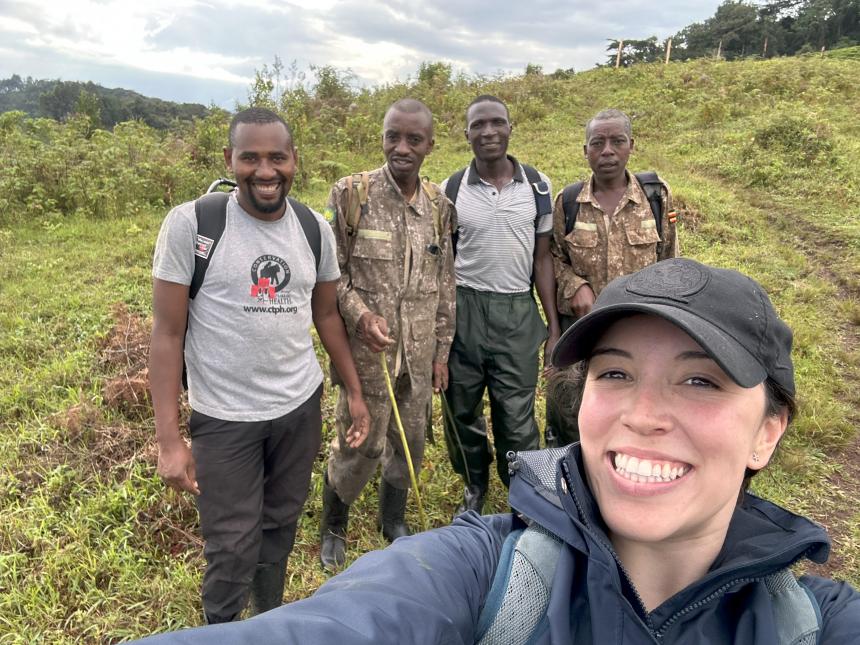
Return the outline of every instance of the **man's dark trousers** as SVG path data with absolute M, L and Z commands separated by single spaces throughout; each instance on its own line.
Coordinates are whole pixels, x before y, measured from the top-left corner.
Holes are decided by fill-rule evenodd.
M 538 375 L 538 351 L 548 335 L 531 292 L 508 294 L 479 291 L 458 285 L 456 332 L 449 358 L 449 386 L 445 393 L 453 420 L 454 428 L 446 417 L 446 440 L 454 469 L 470 484 L 486 489 L 493 452 L 488 440 L 486 424 L 483 414 L 483 396 L 485 389 L 489 392 L 491 420 L 497 458 L 497 470 L 504 484 L 509 485 L 506 453 L 511 450 L 530 450 L 539 448 L 539 435 L 534 416 L 535 391 Z
M 203 610 L 212 623 L 230 620 L 244 608 L 257 565 L 280 562 L 288 556 L 294 543 L 298 519 L 307 496 L 313 463 L 321 442 L 320 386 L 316 392 L 296 409 L 276 420 L 255 422 L 222 421 L 194 411 L 189 424 L 197 478 L 201 493 L 197 500 L 207 565 L 202 584 Z

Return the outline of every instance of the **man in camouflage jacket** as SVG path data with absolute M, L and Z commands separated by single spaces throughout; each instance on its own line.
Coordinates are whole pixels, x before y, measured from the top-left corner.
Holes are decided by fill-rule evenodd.
M 348 446 L 344 434 L 351 424 L 344 392 L 340 392 L 337 407 L 337 435 L 331 443 L 324 487 L 320 558 L 324 567 L 332 570 L 343 564 L 349 505 L 355 500 L 382 461 L 379 525 L 388 540 L 410 533 L 403 519 L 410 480 L 408 467 L 389 398 L 379 354 L 384 352 L 415 470 L 420 471 L 432 391 L 447 387 L 447 361 L 454 330 L 455 292 L 450 232 L 453 207 L 436 186 L 419 181 L 420 164 L 433 147 L 433 117 L 422 102 L 405 98 L 388 109 L 383 126 L 383 149 L 388 163 L 381 168 L 367 173 L 367 200 L 356 227 L 350 221 L 350 208 L 357 203 L 353 191 L 360 189 L 361 175 L 340 179 L 331 192 L 327 213 L 334 229 L 341 273 L 337 299 L 349 336 L 353 356 L 371 417 L 370 435 L 358 449 Z
M 599 112 L 587 124 L 584 152 L 593 173 L 577 197 L 578 212 L 573 230 L 567 233 L 563 205 L 563 190 L 556 195 L 553 214 L 553 236 L 550 247 L 553 258 L 557 288 L 557 303 L 562 331 L 589 312 L 596 297 L 607 284 L 617 277 L 635 272 L 649 265 L 678 255 L 678 243 L 669 187 L 663 182 L 660 198 L 663 204 L 661 230 L 657 230 L 656 220 L 644 191 L 637 180 L 626 168 L 634 144 L 630 120 L 622 111 L 612 109 Z M 566 395 L 554 396 L 554 387 L 564 387 L 565 379 L 558 379 L 547 394 L 547 421 L 548 435 L 555 435 L 560 445 L 579 441 L 574 410 L 560 411 L 554 403 L 555 399 L 570 400 Z

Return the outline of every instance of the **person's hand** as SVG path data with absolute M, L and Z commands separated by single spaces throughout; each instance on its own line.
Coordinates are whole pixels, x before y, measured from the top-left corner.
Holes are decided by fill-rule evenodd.
M 543 375 L 546 379 L 553 374 L 557 369 L 552 365 L 551 360 L 552 352 L 560 337 L 560 333 L 556 332 L 550 334 L 546 341 L 544 346 L 543 361 L 544 366 Z
M 448 386 L 449 375 L 447 363 L 439 363 L 434 361 L 432 364 L 433 376 L 433 388 L 435 393 L 446 390 Z
M 595 295 L 589 284 L 582 284 L 577 290 L 574 295 L 569 301 L 570 307 L 574 315 L 577 319 L 583 317 L 591 311 L 595 300 Z
M 352 448 L 357 448 L 363 443 L 369 433 L 370 425 L 370 416 L 364 400 L 361 394 L 355 395 L 348 394 L 347 399 L 350 416 L 352 420 L 352 425 L 347 429 L 346 436 L 346 443 Z
M 186 491 L 196 495 L 201 495 L 196 478 L 195 462 L 190 448 L 182 438 L 167 443 L 158 442 L 158 457 L 157 472 L 164 482 L 170 487 L 178 491 Z
M 387 322 L 383 317 L 370 312 L 365 312 L 360 318 L 357 325 L 357 335 L 368 347 L 373 352 L 377 353 L 382 351 L 394 343 L 394 340 L 388 336 L 389 332 Z

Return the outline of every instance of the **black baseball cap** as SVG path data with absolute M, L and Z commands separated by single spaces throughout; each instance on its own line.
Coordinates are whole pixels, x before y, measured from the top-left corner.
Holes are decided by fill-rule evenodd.
M 792 331 L 778 316 L 764 289 L 754 280 L 736 271 L 712 267 L 689 259 L 676 258 L 659 262 L 632 274 L 615 279 L 598 296 L 590 313 L 578 320 L 562 335 L 552 354 L 552 363 L 558 367 L 565 367 L 589 357 L 595 344 L 613 321 L 628 315 L 642 313 L 657 315 L 676 325 L 690 335 L 738 386 L 750 388 L 770 377 L 792 395 L 796 392 L 791 358 Z

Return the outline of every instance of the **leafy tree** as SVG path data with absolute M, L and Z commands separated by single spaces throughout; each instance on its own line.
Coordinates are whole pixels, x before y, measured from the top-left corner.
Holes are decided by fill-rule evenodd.
M 61 120 L 73 113 L 81 89 L 74 83 L 67 83 L 59 82 L 50 90 L 40 95 L 39 100 L 40 107 L 45 115 L 56 120 Z
M 685 28 L 675 36 L 676 50 L 680 57 L 693 58 L 712 56 L 719 50 L 721 55 L 727 59 L 760 53 L 765 35 L 765 30 L 759 19 L 759 11 L 755 6 L 742 1 L 727 0 L 718 7 L 714 16 L 701 23 L 695 23 Z
M 446 87 L 450 86 L 452 75 L 452 68 L 450 64 L 439 61 L 435 62 L 425 61 L 420 64 L 418 72 L 418 83 L 429 86 L 438 87 L 436 86 Z
M 830 48 L 841 41 L 848 44 L 854 44 L 860 42 L 860 0 L 807 0 L 793 25 L 795 33 L 802 38 L 803 42 L 808 43 L 816 48 L 825 47 Z
M 330 65 L 316 66 L 311 64 L 310 68 L 316 77 L 316 82 L 313 87 L 313 95 L 317 100 L 340 106 L 346 106 L 351 103 L 354 95 L 351 85 L 355 80 L 355 74 L 350 70 L 341 71 Z
M 742 0 L 727 0 L 717 8 L 715 15 L 703 22 L 690 24 L 674 36 L 675 52 L 679 58 L 696 58 L 714 55 L 719 47 L 722 56 L 728 59 L 752 55 L 793 54 L 816 50 L 822 47 L 849 46 L 860 42 L 860 0 L 775 0 L 758 6 Z
M 98 97 L 93 93 L 86 90 L 81 90 L 75 105 L 74 112 L 75 114 L 84 116 L 88 120 L 90 125 L 88 134 L 97 128 L 102 126 L 100 102 Z
M 550 74 L 550 77 L 556 80 L 562 80 L 572 78 L 575 76 L 575 69 L 572 67 L 564 69 L 560 67 Z
M 21 78 L 18 74 L 13 74 L 10 78 L 6 79 L 0 80 L 0 93 L 19 91 L 25 86 Z
M 656 35 L 649 38 L 639 40 L 631 39 L 623 41 L 623 48 L 619 65 L 626 67 L 636 63 L 645 63 L 654 62 L 662 60 L 663 50 L 659 44 Z M 618 50 L 620 41 L 612 38 L 606 48 L 608 53 L 605 65 L 614 67 L 616 63 Z

